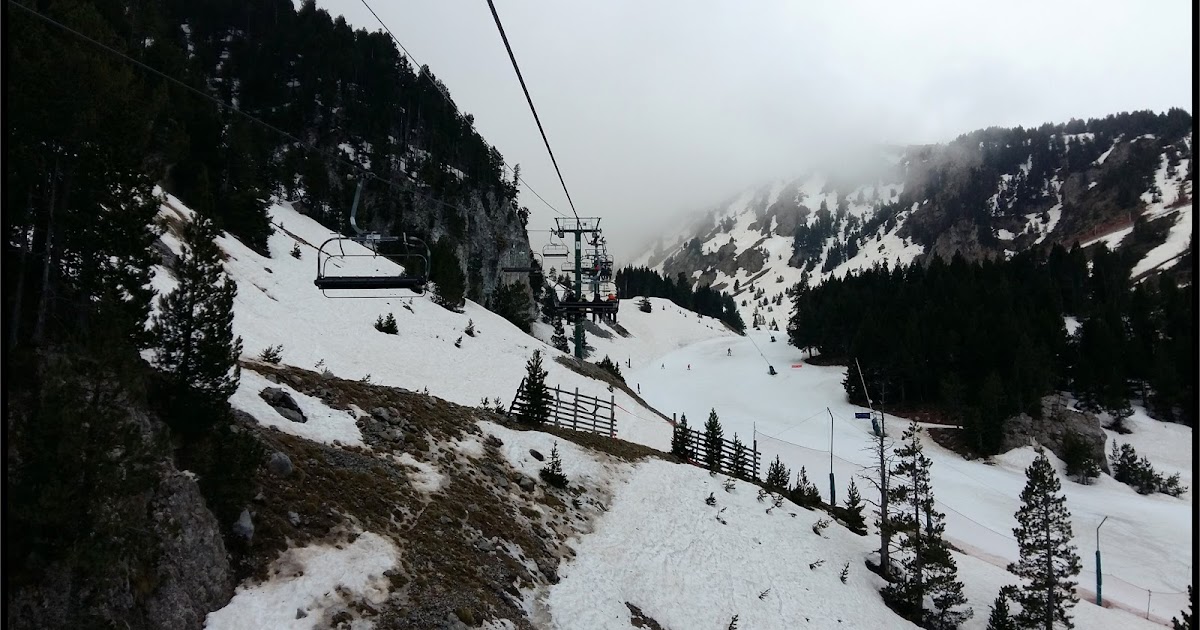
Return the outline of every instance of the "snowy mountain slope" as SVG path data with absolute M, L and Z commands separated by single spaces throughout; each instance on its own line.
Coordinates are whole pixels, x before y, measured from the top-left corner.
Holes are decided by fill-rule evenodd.
M 268 241 L 272 257 L 267 259 L 227 235 L 218 240 L 228 257 L 224 268 L 239 285 L 235 306 L 234 333 L 242 337 L 245 356 L 250 359 L 269 346 L 283 344 L 283 364 L 312 369 L 318 365 L 345 379 L 369 378 L 372 383 L 428 392 L 446 400 L 468 406 L 476 405 L 484 398 L 498 398 L 507 407 L 525 373 L 525 361 L 539 348 L 546 357 L 547 383 L 595 396 L 610 396 L 607 385 L 575 373 L 551 360 L 562 353 L 516 329 L 511 323 L 469 300 L 461 313 L 451 312 L 433 303 L 428 295 L 411 297 L 407 291 L 392 292 L 392 298 L 326 298 L 313 284 L 316 267 L 315 247 L 332 235 L 329 230 L 284 204 L 271 206 L 272 222 L 279 227 Z M 619 390 L 611 393 L 624 411 L 618 415 L 618 435 L 659 447 L 669 445 L 670 427 L 635 400 Z M 400 268 L 381 258 L 365 258 L 355 264 L 378 273 L 399 273 Z M 373 328 L 377 317 L 393 314 L 399 326 L 398 335 L 387 335 Z M 179 201 L 169 197 L 162 214 L 183 219 L 190 213 Z M 157 274 L 160 287 L 170 286 L 169 272 L 160 267 Z M 179 242 L 168 234 L 165 242 L 177 252 Z M 301 259 L 288 255 L 296 243 L 300 243 Z M 366 250 L 350 242 L 344 249 L 367 254 Z M 463 332 L 472 321 L 476 329 L 474 338 Z
M 622 299 L 615 327 L 606 322 L 598 322 L 597 326 L 607 337 L 591 332 L 587 333 L 587 344 L 596 348 L 590 360 L 598 360 L 607 355 L 623 370 L 642 367 L 654 359 L 670 352 L 704 340 L 737 336 L 723 322 L 679 307 L 669 300 L 662 298 L 648 298 L 653 308 L 650 313 L 643 313 L 638 306 L 641 296 Z M 549 326 L 543 326 L 539 337 L 549 341 Z M 566 328 L 568 339 L 572 335 L 569 324 Z M 622 335 L 622 330 L 630 336 Z
M 802 464 L 827 501 L 831 420 L 826 408 L 832 410 L 834 471 L 840 501 L 851 478 L 871 463 L 868 421 L 854 419 L 854 413 L 863 409 L 847 403 L 842 385 L 846 368 L 809 365 L 801 352 L 781 341 L 771 344 L 768 332 L 751 332 L 744 338 L 701 342 L 662 357 L 666 370 L 653 365 L 626 375 L 641 383 L 643 398 L 666 413 L 685 413 L 694 427 L 702 424 L 711 409 L 716 408 L 728 437 L 736 433 L 747 443 L 756 435 L 759 450 L 767 462 L 777 455 L 796 473 Z M 1163 495 L 1143 496 L 1105 476 L 1089 487 L 1063 481 L 1074 523 L 1075 541 L 1083 557 L 1095 550 L 1095 528 L 1105 515 L 1104 538 L 1115 542 L 1104 546 L 1105 598 L 1135 610 L 1144 610 L 1148 588 L 1157 592 L 1152 599 L 1152 613 L 1166 619 L 1185 604 L 1183 593 L 1191 578 L 1193 491 L 1177 499 Z M 939 508 L 947 513 L 947 536 L 958 546 L 1001 566 L 1017 557 L 1017 550 L 1011 531 L 1032 450 L 1025 448 L 997 457 L 993 465 L 969 461 L 929 441 L 927 446 Z M 1153 462 L 1158 457 L 1170 472 L 1192 465 L 1191 429 L 1151 421 L 1139 408 L 1132 443 L 1146 445 Z M 1080 588 L 1093 588 L 1095 575 L 1086 561 Z M 888 431 L 897 435 L 907 421 L 888 416 Z M 780 372 L 776 377 L 767 376 L 768 361 Z
M 899 623 L 872 591 L 878 587 L 860 566 L 873 545 L 836 527 L 826 531 L 829 541 L 796 542 L 812 530 L 797 517 L 782 527 L 749 496 L 725 499 L 739 514 L 741 536 L 713 538 L 723 525 L 695 526 L 704 517 L 703 490 L 716 482 L 697 469 L 650 462 L 628 470 L 585 450 L 560 445 L 566 472 L 595 490 L 612 487 L 610 511 L 574 543 L 578 559 L 562 568 L 563 582 L 547 590 L 525 592 L 527 613 L 541 627 L 605 627 L 624 606 L 618 599 L 640 593 L 663 593 L 649 601 L 626 600 L 671 627 L 723 627 L 725 610 L 661 585 L 680 579 L 681 567 L 670 560 L 678 549 L 718 548 L 716 555 L 690 555 L 696 574 L 717 582 L 732 575 L 771 576 L 803 588 L 787 600 L 838 602 L 836 606 L 778 604 L 769 613 L 729 611 L 744 620 L 761 619 L 765 628 L 808 612 L 809 618 L 856 620 L 850 627 L 896 627 Z M 325 299 L 312 287 L 313 253 L 303 243 L 319 243 L 329 232 L 286 206 L 275 206 L 271 215 L 282 228 L 271 238 L 272 259 L 263 258 L 231 238 L 220 239 L 229 273 L 240 283 L 234 325 L 250 357 L 268 345 L 283 344 L 284 363 L 310 368 L 320 362 L 335 374 L 414 390 L 426 388 L 434 395 L 472 407 L 484 396 L 501 396 L 504 402 L 520 380 L 528 354 L 538 347 L 551 357 L 557 353 L 469 301 L 463 314 L 450 313 L 426 299 Z M 778 453 L 794 471 L 803 463 L 827 498 L 822 476 L 829 464 L 826 405 L 834 411 L 836 472 L 839 494 L 865 461 L 866 426 L 855 420 L 841 386 L 844 369 L 810 366 L 783 339 L 772 344 L 766 332 L 738 338 L 709 318 L 700 318 L 659 299 L 647 315 L 626 303 L 619 321 L 633 336 L 589 337 L 599 356 L 628 357 L 627 382 L 640 384 L 643 397 L 664 412 L 685 411 L 697 425 L 716 407 L 729 435 L 754 436 L 757 430 L 790 443 L 758 437 L 765 460 Z M 1105 597 L 1119 606 L 1138 611 L 1148 588 L 1155 589 L 1152 616 L 1163 621 L 1183 607 L 1182 597 L 1165 593 L 1183 590 L 1189 577 L 1191 492 L 1179 499 L 1141 496 L 1105 477 L 1092 487 L 1065 484 L 1081 555 L 1092 549 L 1089 534 L 1103 514 L 1110 516 L 1104 539 L 1122 542 L 1105 548 Z M 970 555 L 959 558 L 964 580 L 980 579 L 968 585 L 977 616 L 967 627 L 982 627 L 987 605 L 1000 585 L 1014 580 L 997 567 L 1016 557 L 1010 534 L 1029 449 L 1000 456 L 994 466 L 968 462 L 929 443 L 939 508 L 947 512 L 948 537 Z M 630 397 L 617 390 L 619 437 L 667 451 L 671 428 Z M 364 436 L 349 419 L 296 391 L 293 395 L 314 419 L 305 438 L 351 445 Z M 546 434 L 513 432 L 483 424 L 484 430 L 504 439 L 504 455 L 517 469 L 533 475 L 540 465 L 525 454 L 560 441 Z M 1156 436 L 1156 423 L 1134 420 L 1146 447 L 1176 466 L 1192 462 L 1177 436 Z M 1126 613 L 1081 603 L 1075 615 L 1089 627 L 1137 627 L 1138 621 Z M 548 360 L 549 381 L 603 397 L 607 387 Z M 269 425 L 256 393 L 267 382 L 248 372 L 233 403 Z M 751 583 L 730 582 L 727 602 L 761 604 Z M 372 327 L 376 315 L 394 312 L 401 334 L 386 336 Z M 851 578 L 845 586 L 830 572 L 831 557 L 851 564 Z M 799 555 L 818 552 L 827 560 L 819 577 Z M 298 238 L 302 241 L 300 261 L 287 255 Z M 782 374 L 771 379 L 760 351 Z M 443 475 L 408 462 L 418 476 Z M 461 333 L 472 318 L 478 333 L 472 338 Z M 428 492 L 439 492 L 443 481 L 421 485 Z M 634 568 L 638 581 L 626 574 L 613 563 Z M 300 598 L 312 589 L 297 587 L 290 591 Z M 1081 593 L 1094 578 L 1084 571 Z M 277 421 L 278 428 L 300 430 Z
M 738 482 L 732 492 L 723 491 L 722 478 L 712 478 L 703 469 L 649 460 L 635 467 L 593 532 L 579 539 L 576 559 L 561 567 L 562 582 L 550 587 L 546 601 L 556 628 L 586 630 L 624 627 L 630 613 L 625 603 L 632 604 L 666 628 L 723 629 L 738 614 L 738 627 L 782 630 L 800 627 L 831 628 L 916 628 L 887 609 L 876 592 L 885 583 L 862 564 L 878 539 L 857 536 L 838 526 L 827 527 L 818 537 L 811 525 L 825 515 L 787 502 L 766 514 L 770 502 L 758 502 L 756 486 Z M 988 607 L 1001 587 L 1014 581 L 1013 575 L 977 558 L 955 553 L 973 617 L 961 627 L 980 630 L 986 626 Z M 1159 626 L 1122 610 L 1103 609 L 1083 601 L 1073 609 L 1077 628 L 1154 628 Z M 704 504 L 709 492 L 717 499 L 715 507 Z M 848 567 L 845 584 L 838 579 L 843 567 Z
M 1169 235 L 1146 244 L 1132 277 L 1173 267 L 1191 241 L 1192 136 L 1143 134 L 1130 138 L 1122 134 L 1064 133 L 1061 126 L 1042 130 L 986 130 L 966 135 L 947 145 L 910 147 L 897 154 L 894 169 L 866 168 L 870 175 L 834 178 L 818 172 L 753 188 L 712 210 L 688 233 L 673 236 L 633 259 L 633 266 L 646 265 L 673 279 L 678 274 L 735 294 L 743 319 L 751 323 L 756 303 L 751 289 L 760 290 L 758 310 L 769 320 L 780 315 L 768 313 L 769 300 L 803 279 L 812 284 L 878 264 L 905 264 L 934 254 L 949 258 L 958 250 L 969 259 L 987 256 L 1009 256 L 1018 251 L 1060 243 L 1069 248 L 1076 240 L 1086 247 L 1103 241 L 1111 247 L 1135 245 L 1128 240 L 1134 218 L 1170 221 Z M 822 222 L 819 211 L 823 203 L 830 213 Z M 1049 150 L 1031 145 L 1033 141 L 1049 143 Z

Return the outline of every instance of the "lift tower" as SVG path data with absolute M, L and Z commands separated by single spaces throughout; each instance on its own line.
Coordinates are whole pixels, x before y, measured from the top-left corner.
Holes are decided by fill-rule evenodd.
M 585 234 L 589 235 L 588 243 L 594 245 L 598 240 L 601 231 L 598 226 L 601 218 L 595 217 L 576 218 L 568 217 L 556 217 L 556 235 L 561 238 L 568 234 L 574 234 L 574 280 L 573 284 L 576 301 L 582 301 L 582 248 L 583 238 Z M 584 357 L 583 318 L 579 316 L 574 323 L 575 356 L 582 361 Z

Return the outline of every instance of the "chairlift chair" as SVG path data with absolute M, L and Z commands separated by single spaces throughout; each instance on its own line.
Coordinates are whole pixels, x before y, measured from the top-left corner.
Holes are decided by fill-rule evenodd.
M 358 226 L 356 216 L 364 180 L 360 179 L 354 198 L 349 221 L 356 234 L 352 236 L 336 236 L 328 239 L 319 246 L 317 257 L 317 276 L 313 283 L 327 297 L 396 297 L 392 296 L 329 296 L 325 291 L 334 290 L 369 291 L 396 289 L 407 289 L 419 295 L 424 292 L 430 268 L 430 252 L 427 244 L 419 238 L 405 234 L 397 236 L 365 231 Z M 419 264 L 420 273 L 415 274 L 359 275 L 338 275 L 330 273 L 330 268 L 340 268 L 345 262 L 363 258 L 382 258 L 407 268 L 412 265 L 403 265 L 401 261 L 407 260 Z M 397 242 L 404 249 L 398 253 L 380 253 L 380 245 Z M 368 249 L 370 253 L 347 253 L 344 246 L 347 241 L 363 246 Z
M 542 254 L 543 258 L 567 258 L 569 255 L 569 249 L 566 244 L 560 242 L 556 242 L 552 241 L 543 247 Z

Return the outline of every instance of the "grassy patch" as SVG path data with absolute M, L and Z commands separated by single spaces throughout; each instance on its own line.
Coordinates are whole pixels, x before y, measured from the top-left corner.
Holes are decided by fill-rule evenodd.
M 469 625 L 504 617 L 528 629 L 519 588 L 537 588 L 549 583 L 561 557 L 571 556 L 565 540 L 586 529 L 588 519 L 600 511 L 539 483 L 530 493 L 518 488 L 522 475 L 508 464 L 495 441 L 483 435 L 477 420 L 505 421 L 502 416 L 412 392 L 329 377 L 293 367 L 246 363 L 244 367 L 263 373 L 335 408 L 363 410 L 357 421 L 367 447 L 332 447 L 256 425 L 252 427 L 270 451 L 281 451 L 291 458 L 295 472 L 281 479 L 263 468 L 258 472 L 259 498 L 253 504 L 255 531 L 253 542 L 245 556 L 247 574 L 266 579 L 269 565 L 284 549 L 312 542 L 345 538 L 352 527 L 392 538 L 401 550 L 401 566 L 391 576 L 393 596 L 384 606 L 351 605 L 361 616 L 372 616 L 379 627 L 439 627 L 453 617 Z M 435 469 L 444 481 L 438 490 L 426 493 L 412 485 L 413 468 L 395 460 L 403 453 Z M 452 443 L 473 437 L 485 444 L 482 457 L 470 457 L 458 451 Z M 635 444 L 615 449 L 633 458 Z

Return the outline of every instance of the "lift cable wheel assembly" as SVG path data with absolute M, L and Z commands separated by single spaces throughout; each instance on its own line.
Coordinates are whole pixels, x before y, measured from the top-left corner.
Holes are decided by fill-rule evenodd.
M 326 297 L 397 297 L 372 295 L 343 295 L 331 296 L 325 291 L 334 290 L 369 291 L 393 289 L 407 289 L 419 295 L 424 292 L 430 269 L 430 252 L 426 243 L 419 238 L 405 234 L 398 236 L 366 231 L 357 224 L 357 216 L 364 180 L 360 179 L 354 198 L 350 216 L 350 224 L 356 235 L 351 236 L 336 236 L 328 239 L 318 248 L 317 261 L 317 276 L 314 283 Z M 330 273 L 331 269 L 340 269 L 349 263 L 380 258 L 406 268 L 416 266 L 420 272 L 413 274 L 402 272 L 397 274 L 339 275 Z M 365 247 L 370 253 L 349 253 L 344 249 L 347 241 Z M 399 244 L 403 251 L 392 253 L 380 252 L 382 244 Z M 401 261 L 409 261 L 410 265 L 403 265 Z

